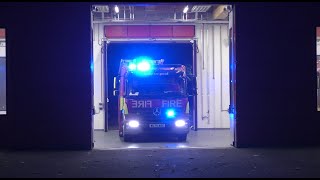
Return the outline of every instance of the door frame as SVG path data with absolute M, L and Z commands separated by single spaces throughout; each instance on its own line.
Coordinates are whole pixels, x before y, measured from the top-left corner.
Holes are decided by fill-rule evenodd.
M 230 126 L 231 134 L 233 138 L 233 141 L 231 145 L 235 147 L 238 147 L 237 142 L 237 118 L 236 97 L 236 67 L 237 63 L 236 58 L 236 35 L 235 10 L 235 5 L 233 4 L 232 3 L 231 8 L 229 15 L 229 44 L 229 68 L 230 88 L 230 105 L 229 110 Z M 230 12 L 232 16 L 231 18 L 230 16 Z

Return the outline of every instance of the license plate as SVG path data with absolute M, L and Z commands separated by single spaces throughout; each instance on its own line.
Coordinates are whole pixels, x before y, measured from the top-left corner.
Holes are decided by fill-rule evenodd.
M 165 126 L 165 124 L 149 124 L 149 127 L 152 128 L 164 128 Z

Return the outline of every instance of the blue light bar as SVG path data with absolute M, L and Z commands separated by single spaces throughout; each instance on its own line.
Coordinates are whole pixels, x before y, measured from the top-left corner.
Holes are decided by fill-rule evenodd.
M 152 68 L 151 67 L 150 63 L 146 61 L 144 61 L 140 62 L 137 66 L 137 69 L 140 71 L 144 71 L 142 72 L 148 71 Z
M 137 68 L 136 64 L 132 63 L 130 64 L 129 64 L 128 68 L 130 68 L 128 69 L 132 71 L 136 70 L 136 66 Z

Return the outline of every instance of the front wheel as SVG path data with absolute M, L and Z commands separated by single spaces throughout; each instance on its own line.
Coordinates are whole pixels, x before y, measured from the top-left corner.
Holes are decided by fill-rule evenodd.
M 119 137 L 123 137 L 123 131 L 119 130 Z
M 124 131 L 124 125 L 121 126 L 123 127 L 119 129 L 119 137 L 123 137 Z

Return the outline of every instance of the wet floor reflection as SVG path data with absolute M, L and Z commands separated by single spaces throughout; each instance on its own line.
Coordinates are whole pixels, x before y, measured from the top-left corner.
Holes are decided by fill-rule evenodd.
M 229 129 L 225 129 L 221 130 L 208 130 L 190 131 L 187 138 L 186 142 L 178 141 L 176 137 L 154 136 L 142 136 L 134 138 L 131 142 L 124 142 L 123 139 L 118 136 L 118 130 L 113 130 L 108 132 L 100 131 L 95 131 L 94 134 L 95 145 L 94 148 L 97 149 L 148 149 L 159 148 L 161 149 L 166 148 L 170 149 L 183 148 L 226 148 L 231 147 L 232 140 Z

